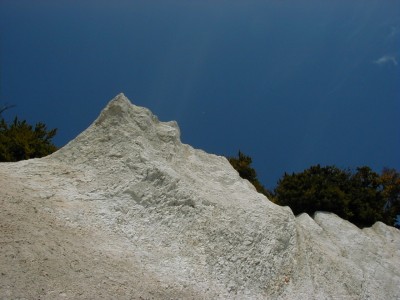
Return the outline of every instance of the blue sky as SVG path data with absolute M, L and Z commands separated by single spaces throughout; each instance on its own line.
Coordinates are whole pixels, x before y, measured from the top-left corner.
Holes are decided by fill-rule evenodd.
M 329 1 L 313 0 L 253 1 L 249 0 L 215 1 L 150 1 L 54 1 L 0 0 L 0 104 L 16 104 L 3 115 L 8 119 L 16 115 L 33 123 L 40 121 L 59 130 L 55 142 L 60 147 L 89 126 L 108 101 L 122 91 L 133 103 L 150 108 L 162 121 L 177 120 L 181 129 L 183 142 L 218 155 L 235 155 L 239 149 L 252 157 L 262 183 L 271 189 L 284 172 L 298 172 L 318 163 L 324 165 L 333 164 L 343 168 L 367 165 L 379 172 L 385 166 L 400 169 L 400 2 L 396 0 L 345 0 Z

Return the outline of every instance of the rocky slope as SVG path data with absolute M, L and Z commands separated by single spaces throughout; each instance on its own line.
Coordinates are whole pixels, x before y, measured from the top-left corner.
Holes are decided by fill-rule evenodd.
M 241 179 L 225 158 L 211 155 L 181 143 L 179 129 L 175 122 L 161 123 L 149 110 L 132 105 L 124 95 L 120 94 L 110 102 L 93 124 L 75 139 L 54 154 L 45 158 L 13 163 L 0 163 L 0 299 L 297 299 L 400 299 L 400 232 L 379 222 L 371 228 L 361 230 L 332 214 L 317 213 L 313 220 L 307 214 L 295 218 L 290 209 L 277 206 L 260 194 L 246 181 Z

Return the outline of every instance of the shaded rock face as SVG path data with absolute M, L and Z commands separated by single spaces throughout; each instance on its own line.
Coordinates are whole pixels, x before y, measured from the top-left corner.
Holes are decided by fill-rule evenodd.
M 295 218 L 290 209 L 277 206 L 256 191 L 250 183 L 241 179 L 225 158 L 208 154 L 181 143 L 179 128 L 175 122 L 160 122 L 149 110 L 132 105 L 124 95 L 120 94 L 110 102 L 91 126 L 63 148 L 48 157 L 15 163 L 0 164 L 1 209 L 0 214 L 0 298 L 59 299 L 299 299 L 395 299 L 400 297 L 400 235 L 397 229 L 378 223 L 371 228 L 361 230 L 332 214 L 317 213 L 313 220 L 307 214 Z

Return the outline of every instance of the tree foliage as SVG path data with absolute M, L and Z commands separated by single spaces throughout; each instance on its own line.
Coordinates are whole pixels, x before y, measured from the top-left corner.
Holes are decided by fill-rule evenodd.
M 315 165 L 299 173 L 286 174 L 279 180 L 273 194 L 265 188 L 258 179 L 256 170 L 252 166 L 252 158 L 239 151 L 238 157 L 228 157 L 229 162 L 238 172 L 241 177 L 250 181 L 255 187 L 257 191 L 264 194 L 277 204 L 290 207 L 295 215 L 305 213 L 312 215 L 317 211 L 325 211 L 334 213 L 360 227 L 372 226 L 376 221 L 381 221 L 389 225 L 399 227 L 396 219 L 400 214 L 400 174 L 394 169 L 385 168 L 380 175 L 367 166 L 358 167 L 353 171 L 346 169 L 341 169 L 334 166 L 325 166 Z
M 238 155 L 237 157 L 228 157 L 228 160 L 235 170 L 239 173 L 240 177 L 246 179 L 251 183 L 252 183 L 258 192 L 263 194 L 267 196 L 268 198 L 272 199 L 272 193 L 265 188 L 259 181 L 255 169 L 251 167 L 252 162 L 252 158 L 251 157 L 246 155 L 239 150 Z
M 395 216 L 400 214 L 399 207 L 399 192 L 400 184 L 399 180 L 400 176 L 395 170 L 384 170 L 381 176 L 374 172 L 367 166 L 357 168 L 355 172 L 347 170 L 342 170 L 334 166 L 321 167 L 320 165 L 316 165 L 300 173 L 284 174 L 283 178 L 279 180 L 275 192 L 276 202 L 281 205 L 287 205 L 293 210 L 294 214 L 307 213 L 311 215 L 318 211 L 325 211 L 332 212 L 360 227 L 371 226 L 377 221 L 381 221 L 389 225 L 393 225 Z
M 47 130 L 46 124 L 39 122 L 35 126 L 29 125 L 25 120 L 21 121 L 16 116 L 13 121 L 9 125 L 4 118 L 1 118 L 0 123 L 0 162 L 13 162 L 26 159 L 43 157 L 57 150 L 56 146 L 51 141 L 56 134 L 57 129 Z
M 349 201 L 347 193 L 343 192 L 348 188 L 343 186 L 349 178 L 350 174 L 335 167 L 326 167 L 322 168 L 318 165 L 297 174 L 294 173 L 290 175 L 285 173 L 282 179 L 279 180 L 275 192 L 277 198 L 278 204 L 290 206 L 294 214 L 299 214 L 304 212 L 311 214 L 318 210 L 324 210 L 333 212 L 339 215 L 349 216 L 351 212 L 345 210 L 346 204 Z
M 400 214 L 400 174 L 394 169 L 384 168 L 380 177 L 380 183 L 383 188 L 382 190 L 382 194 L 385 201 L 384 212 L 384 216 L 389 222 L 397 219 Z M 400 222 L 396 222 L 396 227 L 400 228 Z

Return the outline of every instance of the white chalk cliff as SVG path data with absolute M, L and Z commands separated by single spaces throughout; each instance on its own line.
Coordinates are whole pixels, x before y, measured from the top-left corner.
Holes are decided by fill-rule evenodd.
M 400 299 L 400 231 L 380 223 L 362 230 L 332 214 L 318 213 L 312 218 L 305 214 L 295 217 L 289 208 L 277 206 L 256 191 L 250 183 L 242 179 L 225 158 L 209 154 L 181 143 L 179 128 L 175 122 L 160 122 L 149 110 L 132 105 L 124 95 L 120 94 L 110 102 L 91 126 L 63 148 L 48 157 L 13 163 L 0 163 L 0 299 Z

